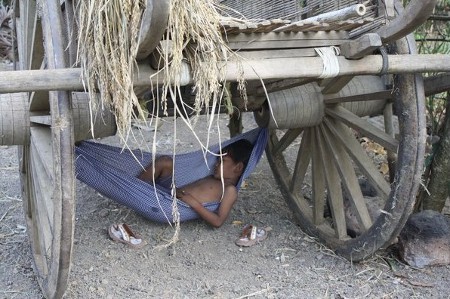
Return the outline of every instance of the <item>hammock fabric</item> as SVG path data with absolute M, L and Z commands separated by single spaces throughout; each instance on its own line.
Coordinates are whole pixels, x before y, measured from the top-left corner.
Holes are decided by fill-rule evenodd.
M 105 196 L 114 200 L 134 210 L 148 219 L 158 222 L 173 222 L 172 209 L 172 198 L 170 186 L 171 179 L 168 186 L 161 183 L 154 186 L 137 178 L 142 171 L 142 165 L 147 166 L 152 161 L 152 154 L 138 150 L 131 151 L 116 147 L 89 141 L 85 141 L 76 147 L 76 175 L 78 179 L 90 186 Z M 206 154 L 206 163 L 204 153 L 200 150 L 193 152 L 175 155 L 175 181 L 178 188 L 212 174 L 218 157 L 210 153 Z M 263 154 L 268 137 L 268 130 L 258 128 L 232 138 L 222 143 L 222 148 L 240 139 L 248 139 L 254 146 L 248 164 L 237 185 L 238 189 L 244 179 L 249 176 Z M 181 222 L 199 218 L 197 213 L 182 201 L 178 201 L 178 207 Z M 203 204 L 209 211 L 216 211 L 219 206 L 217 202 Z M 218 153 L 221 145 L 217 144 L 210 148 L 211 152 Z

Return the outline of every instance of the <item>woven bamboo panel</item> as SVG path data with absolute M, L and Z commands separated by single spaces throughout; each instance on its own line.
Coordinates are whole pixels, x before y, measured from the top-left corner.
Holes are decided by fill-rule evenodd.
M 228 34 L 233 34 L 255 32 L 268 32 L 272 31 L 281 32 L 291 31 L 298 32 L 341 30 L 350 32 L 350 36 L 354 38 L 363 34 L 375 30 L 386 23 L 384 16 L 379 16 L 379 4 L 377 0 L 365 1 L 367 12 L 363 17 L 349 19 L 341 22 L 327 23 L 320 23 L 300 22 L 300 21 L 311 17 L 345 8 L 362 2 L 357 0 L 281 0 L 220 0 L 220 4 L 225 7 L 224 12 L 224 19 L 222 22 L 222 30 Z M 285 30 L 284 26 L 292 22 L 297 24 L 290 26 L 290 30 Z
M 278 0 L 248 0 L 244 1 L 240 0 L 220 0 L 221 4 L 236 11 L 230 11 L 230 16 L 237 17 L 245 16 L 243 18 L 254 19 L 276 19 L 299 20 L 298 13 L 302 8 L 301 3 L 304 1 L 292 0 L 286 0 L 282 1 Z
M 230 11 L 230 15 L 234 17 L 240 17 L 239 13 L 246 18 L 251 19 L 285 19 L 293 21 L 297 21 L 309 17 L 344 8 L 354 4 L 357 4 L 361 1 L 355 0 L 335 0 L 333 1 L 327 0 L 248 0 L 244 1 L 240 0 L 221 0 L 220 3 L 225 6 L 237 12 Z

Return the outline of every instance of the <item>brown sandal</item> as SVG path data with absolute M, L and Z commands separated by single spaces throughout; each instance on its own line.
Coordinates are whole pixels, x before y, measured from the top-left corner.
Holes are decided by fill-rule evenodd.
M 235 242 L 236 245 L 243 247 L 249 247 L 255 245 L 255 244 L 264 240 L 267 238 L 269 230 L 252 225 L 249 224 L 244 227 L 242 232 L 240 236 Z

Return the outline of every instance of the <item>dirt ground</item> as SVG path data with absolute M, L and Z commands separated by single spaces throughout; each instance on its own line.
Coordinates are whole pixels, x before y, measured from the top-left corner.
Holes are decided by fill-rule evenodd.
M 213 229 L 201 221 L 193 221 L 182 224 L 179 242 L 168 248 L 158 248 L 173 234 L 173 229 L 168 225 L 154 223 L 100 195 L 82 183 L 77 181 L 76 228 L 70 281 L 66 298 L 449 298 L 450 266 L 415 269 L 409 267 L 381 252 L 369 260 L 359 263 L 352 263 L 338 256 L 302 232 L 279 192 L 265 156 L 247 181 L 248 186 L 240 192 L 239 199 L 226 223 L 220 229 Z M 0 154 L 0 298 L 42 298 L 33 267 L 32 256 L 23 216 L 17 160 L 17 148 L 13 146 L 1 146 Z M 139 232 L 148 243 L 142 250 L 135 250 L 114 242 L 108 237 L 107 228 L 113 223 L 126 222 Z M 261 243 L 249 248 L 239 248 L 234 243 L 244 223 L 273 227 L 269 238 Z M 172 120 L 165 120 L 158 139 L 158 151 L 173 148 Z M 180 130 L 177 146 L 188 151 L 196 149 L 196 143 Z M 226 119 L 223 115 L 221 119 L 223 136 L 227 135 Z M 246 130 L 254 125 L 250 116 L 245 123 Z M 117 143 L 117 138 L 104 139 L 110 143 Z M 152 132 L 144 138 L 150 140 Z M 205 127 L 200 121 L 198 128 Z

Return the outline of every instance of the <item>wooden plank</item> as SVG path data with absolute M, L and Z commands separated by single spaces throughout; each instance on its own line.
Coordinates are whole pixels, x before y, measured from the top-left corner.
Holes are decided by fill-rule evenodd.
M 237 61 L 237 59 L 242 58 L 248 60 L 254 60 L 269 59 L 282 58 L 305 57 L 316 57 L 317 55 L 314 49 L 310 48 L 298 48 L 296 49 L 283 49 L 269 50 L 247 51 L 243 50 L 239 51 L 236 51 L 237 57 L 232 56 L 230 60 L 233 61 Z
M 229 36 L 225 39 L 228 43 L 247 42 L 254 42 L 275 41 L 282 42 L 280 41 L 307 40 L 344 40 L 348 39 L 348 33 L 344 32 L 317 32 L 311 33 L 279 32 L 271 32 L 267 33 L 252 33 Z
M 355 136 L 350 133 L 349 129 L 344 126 L 343 124 L 336 121 L 331 120 L 328 118 L 324 118 L 324 121 L 335 137 L 336 136 L 339 140 L 345 147 L 348 153 L 361 171 L 371 184 L 377 191 L 380 196 L 386 198 L 390 192 L 390 185 L 386 181 L 367 154 L 358 142 L 355 137 Z
M 326 183 L 328 191 L 329 203 L 330 203 L 336 237 L 340 239 L 345 239 L 347 236 L 347 232 L 342 191 L 341 186 L 341 181 L 339 177 L 338 171 L 334 162 L 332 158 L 332 154 L 329 149 L 326 148 L 326 143 L 323 136 L 318 128 L 316 128 L 315 132 L 319 151 L 321 156 L 320 161 L 323 161 L 323 165 L 326 165 L 327 171 L 324 171 Z
M 327 107 L 325 110 L 326 114 L 331 116 L 343 122 L 354 129 L 364 134 L 369 138 L 375 141 L 388 150 L 396 153 L 399 143 L 398 141 L 388 134 L 372 125 L 367 121 L 362 119 L 346 109 L 340 106 L 336 106 L 334 107 Z
M 278 41 L 274 40 L 270 41 L 260 41 L 250 40 L 252 41 L 233 42 L 229 42 L 228 45 L 232 50 L 244 50 L 273 49 L 279 49 L 302 48 L 324 47 L 329 46 L 338 46 L 344 43 L 347 40 L 294 40 Z
M 336 137 L 331 134 L 330 129 L 324 126 L 321 126 L 321 131 L 325 138 L 326 144 L 330 151 L 329 151 L 333 158 L 334 162 L 337 167 L 342 182 L 346 190 L 355 213 L 358 219 L 359 223 L 365 230 L 369 229 L 372 224 L 372 221 L 359 184 L 356 174 L 349 156 L 346 152 L 341 142 Z

